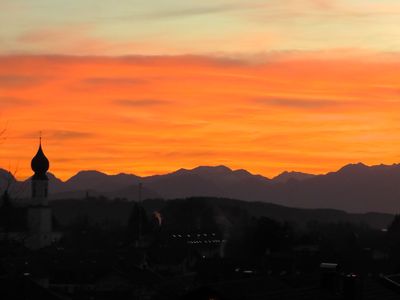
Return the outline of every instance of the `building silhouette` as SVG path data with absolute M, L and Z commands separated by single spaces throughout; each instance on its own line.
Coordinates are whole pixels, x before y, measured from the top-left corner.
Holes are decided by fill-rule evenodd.
M 53 232 L 52 217 L 52 211 L 48 201 L 48 178 L 46 174 L 50 165 L 48 160 L 43 151 L 40 139 L 38 151 L 31 161 L 31 167 L 34 173 L 31 179 L 31 197 L 28 202 L 28 205 L 21 207 L 14 206 L 9 197 L 7 189 L 2 196 L 3 203 L 0 211 L 0 215 L 5 215 L 0 225 L 0 236 L 2 240 L 13 240 L 22 244 L 26 247 L 32 250 L 40 249 L 49 246 L 55 241 L 60 239 L 61 235 L 59 232 Z
M 52 212 L 48 202 L 48 178 L 46 174 L 49 168 L 49 161 L 43 152 L 41 142 L 40 140 L 38 151 L 31 161 L 31 167 L 34 172 L 34 174 L 31 179 L 31 202 L 27 210 L 27 222 L 29 234 L 25 244 L 27 247 L 33 250 L 42 248 L 50 245 L 53 239 L 52 232 Z

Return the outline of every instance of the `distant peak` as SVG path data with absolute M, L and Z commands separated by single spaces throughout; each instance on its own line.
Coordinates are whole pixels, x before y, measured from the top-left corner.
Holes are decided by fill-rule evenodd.
M 13 181 L 15 181 L 16 180 L 14 176 L 10 171 L 0 168 L 0 179 L 8 179 L 6 180 L 11 179 Z
M 107 174 L 94 170 L 84 170 L 80 171 L 70 178 L 69 180 L 76 178 L 83 177 L 92 177 L 107 176 Z
M 96 170 L 83 170 L 81 171 L 80 171 L 76 174 L 97 174 L 106 175 L 106 174 Z
M 135 175 L 133 174 L 122 172 L 119 173 L 115 175 L 118 176 L 128 176 Z
M 62 181 L 62 180 L 56 177 L 53 173 L 49 172 L 48 171 L 47 175 L 49 179 L 57 180 L 58 181 Z
M 244 169 L 239 169 L 232 171 L 237 174 L 246 175 L 252 175 L 250 172 Z
M 209 170 L 226 171 L 232 171 L 231 169 L 223 165 L 218 165 L 216 166 L 200 166 L 193 169 L 192 170 L 192 171 L 201 170 Z
M 359 162 L 360 163 L 349 164 L 342 167 L 338 172 L 349 171 L 359 171 L 363 170 L 368 169 L 368 166 L 363 163 Z
M 293 171 L 285 171 L 280 174 L 272 179 L 273 181 L 278 182 L 286 182 L 290 180 L 296 180 L 300 181 L 316 176 L 312 174 L 311 174 Z

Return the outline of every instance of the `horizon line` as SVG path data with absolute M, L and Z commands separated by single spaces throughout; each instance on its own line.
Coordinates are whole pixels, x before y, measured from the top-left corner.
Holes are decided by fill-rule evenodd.
M 335 170 L 331 170 L 326 172 L 318 173 L 309 173 L 301 171 L 291 170 L 286 170 L 279 173 L 273 176 L 269 177 L 259 173 L 253 173 L 245 168 L 241 168 L 235 169 L 223 164 L 215 165 L 201 165 L 191 168 L 180 168 L 162 173 L 156 173 L 149 175 L 138 175 L 134 173 L 125 172 L 111 173 L 94 169 L 82 169 L 76 172 L 71 176 L 66 179 L 62 179 L 56 176 L 56 173 L 47 171 L 47 173 L 52 174 L 56 178 L 64 182 L 69 180 L 78 174 L 82 172 L 97 172 L 109 176 L 126 175 L 130 175 L 142 178 L 146 178 L 156 176 L 163 176 L 175 173 L 182 170 L 185 171 L 192 171 L 199 168 L 213 168 L 224 167 L 228 169 L 233 172 L 240 171 L 245 171 L 249 173 L 253 176 L 260 176 L 268 180 L 272 180 L 278 177 L 283 174 L 288 173 L 300 173 L 308 175 L 317 176 L 323 176 L 328 174 L 337 172 L 344 168 L 348 166 L 361 165 L 370 168 L 372 167 L 385 166 L 387 167 L 399 165 L 400 163 L 384 164 L 385 163 L 368 165 L 368 164 L 361 162 L 352 162 L 346 164 Z M 3 170 L 9 173 L 18 181 L 24 181 L 29 180 L 31 176 L 18 178 L 20 177 L 14 175 L 11 171 L 0 166 L 0 170 Z

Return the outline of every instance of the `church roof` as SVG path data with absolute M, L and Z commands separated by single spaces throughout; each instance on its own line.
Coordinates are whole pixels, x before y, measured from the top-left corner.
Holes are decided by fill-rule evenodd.
M 31 162 L 31 167 L 32 169 L 35 173 L 33 177 L 35 179 L 47 179 L 46 172 L 48 171 L 49 167 L 49 161 L 43 152 L 42 147 L 40 141 L 39 148 L 36 154 L 33 158 Z

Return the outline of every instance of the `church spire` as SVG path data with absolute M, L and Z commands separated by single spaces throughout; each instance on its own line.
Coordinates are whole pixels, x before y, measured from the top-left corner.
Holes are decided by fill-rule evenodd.
M 49 168 L 49 161 L 43 152 L 41 141 L 41 134 L 39 140 L 39 147 L 37 152 L 31 162 L 31 167 L 34 172 L 34 174 L 31 179 L 32 196 L 31 203 L 28 209 L 28 220 L 27 220 L 29 231 L 29 235 L 26 241 L 26 246 L 31 249 L 39 249 L 48 246 L 52 243 L 52 214 L 48 202 L 48 187 L 49 181 L 46 173 Z
M 33 158 L 31 162 L 31 167 L 35 174 L 34 173 L 33 179 L 38 179 L 47 180 L 46 172 L 48 171 L 49 167 L 49 161 L 45 155 L 43 151 L 41 142 L 42 140 L 41 134 L 40 133 L 39 142 L 39 146 L 38 150 L 36 154 Z

